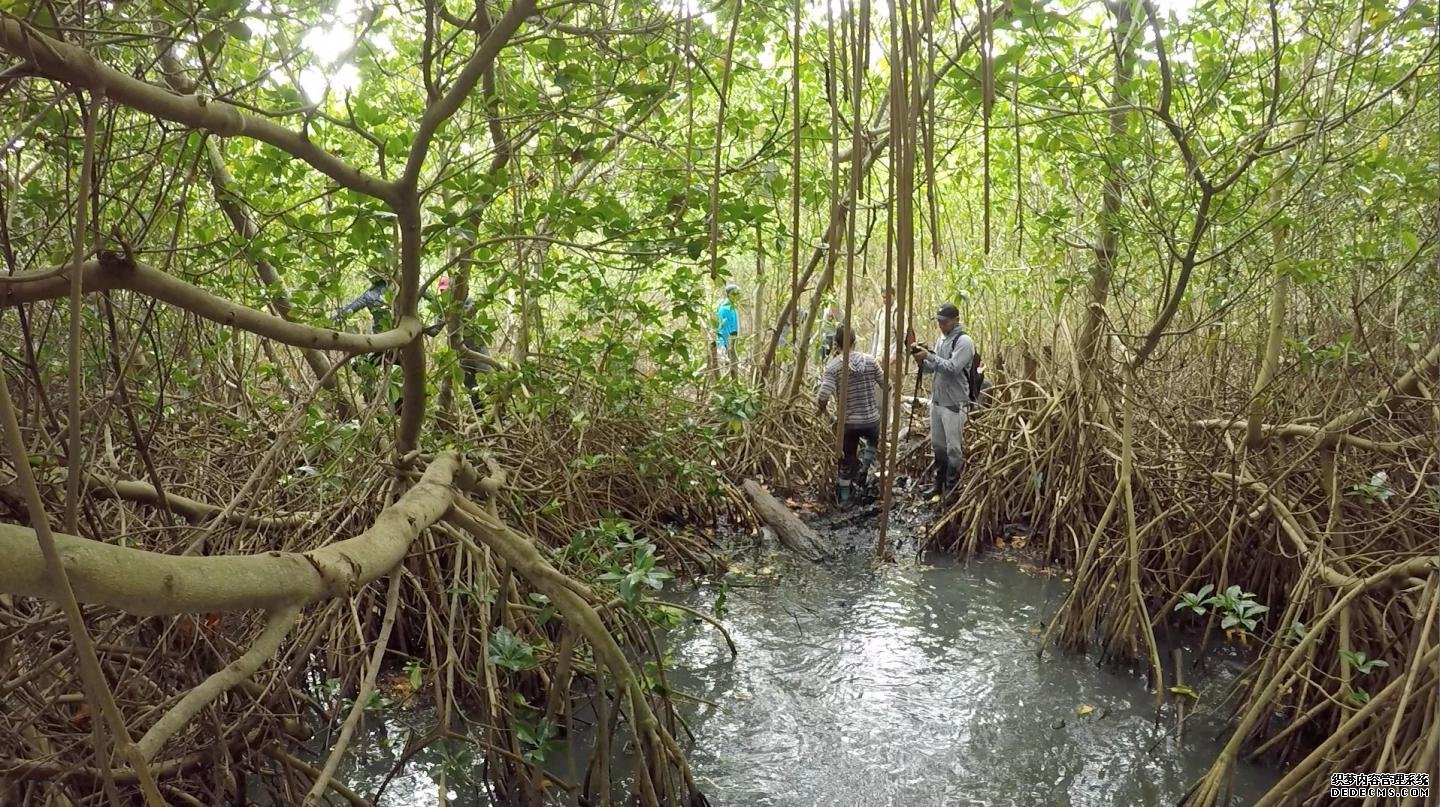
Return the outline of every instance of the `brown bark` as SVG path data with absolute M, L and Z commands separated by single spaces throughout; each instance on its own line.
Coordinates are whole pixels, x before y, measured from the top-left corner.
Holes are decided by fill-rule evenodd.
M 100 498 L 112 498 L 150 505 L 159 508 L 167 507 L 192 523 L 199 523 L 223 514 L 224 521 L 250 527 L 297 527 L 311 520 L 315 514 L 302 513 L 262 516 L 231 512 L 227 513 L 219 506 L 166 491 L 162 495 L 153 485 L 138 481 L 111 479 L 92 472 L 86 474 L 85 483 L 90 495 Z
M 135 291 L 158 299 L 208 320 L 296 346 L 353 353 L 371 353 L 400 347 L 416 341 L 422 327 L 414 316 L 402 317 L 395 328 L 376 334 L 349 333 L 292 322 L 227 300 L 148 265 L 116 256 L 107 255 L 81 264 L 83 291 L 87 293 L 123 289 Z M 68 267 L 50 269 L 0 278 L 0 308 L 66 297 L 69 292 Z
M 358 170 L 326 151 L 302 134 L 282 127 L 264 118 L 249 114 L 230 104 L 198 95 L 180 95 L 132 77 L 101 63 L 86 50 L 47 36 L 17 17 L 0 17 L 0 49 L 28 61 L 41 74 L 73 86 L 104 93 L 110 100 L 162 118 L 221 136 L 247 136 L 274 146 L 306 162 L 343 186 L 386 201 L 392 197 L 393 186 Z
M 305 553 L 271 552 L 253 555 L 177 556 L 113 545 L 65 534 L 53 535 L 78 601 L 108 606 L 141 615 L 224 612 L 255 609 L 269 610 L 345 595 L 383 576 L 404 558 L 417 534 L 440 518 L 451 504 L 456 476 L 464 471 L 455 455 L 446 453 L 429 465 L 420 481 L 395 503 L 381 512 L 372 526 L 357 536 Z M 0 591 L 12 594 L 54 598 L 56 583 L 47 572 L 32 529 L 0 523 L 0 556 L 8 560 L 0 566 Z
M 809 560 L 819 560 L 827 557 L 829 553 L 817 533 L 802 521 L 787 507 L 755 480 L 745 480 L 743 487 L 757 516 L 774 530 L 785 546 Z

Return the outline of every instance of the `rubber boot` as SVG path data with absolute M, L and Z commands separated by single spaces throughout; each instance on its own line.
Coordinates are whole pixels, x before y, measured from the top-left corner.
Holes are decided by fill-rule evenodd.
M 931 490 L 926 493 L 926 499 L 942 496 L 948 488 L 948 456 L 942 451 L 936 451 L 935 456 L 935 482 Z
M 959 490 L 959 483 L 964 464 L 963 459 L 960 465 L 956 467 L 950 468 L 947 461 L 948 475 L 945 492 L 943 495 L 943 501 L 950 502 L 954 500 Z
M 857 499 L 862 494 L 869 494 L 872 490 L 870 473 L 874 464 L 876 452 L 875 447 L 870 442 L 863 442 L 859 450 L 859 459 L 858 468 L 855 479 Z

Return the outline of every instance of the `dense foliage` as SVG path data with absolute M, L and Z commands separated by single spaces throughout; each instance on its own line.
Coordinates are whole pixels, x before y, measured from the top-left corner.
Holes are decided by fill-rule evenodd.
M 1192 796 L 1198 805 L 1217 795 L 1242 743 L 1294 768 L 1268 798 L 1320 799 L 1328 770 L 1388 769 L 1436 758 L 1434 637 L 1411 626 L 1435 620 L 1440 489 L 1433 464 L 1440 271 L 1440 36 L 1436 2 L 1227 0 L 776 2 L 445 3 L 374 0 L 9 1 L 0 13 L 0 254 L 0 368 L 17 416 L 0 469 L 0 506 L 10 547 L 32 553 L 48 519 L 61 534 L 166 556 L 304 556 L 328 585 L 291 601 L 203 609 L 174 594 L 127 599 L 73 571 L 97 647 L 52 651 L 53 619 L 31 600 L 1 603 L 0 685 L 22 693 L 0 750 L 0 799 L 39 803 L 62 791 L 96 803 L 116 787 L 156 798 L 125 737 L 103 737 L 101 692 L 53 653 L 94 654 L 117 694 L 105 718 L 145 733 L 138 746 L 170 798 L 208 802 L 244 790 L 244 775 L 191 776 L 217 754 L 276 776 L 281 802 L 327 787 L 350 734 L 322 772 L 290 756 L 303 708 L 360 715 L 389 645 L 437 707 L 440 743 L 468 716 L 495 796 L 538 801 L 550 789 L 609 799 L 609 741 L 623 713 L 635 734 L 637 795 L 648 805 L 696 799 L 652 630 L 677 618 L 649 598 L 675 574 L 717 567 L 717 522 L 752 518 L 736 483 L 756 474 L 797 491 L 828 477 L 827 431 L 806 403 L 823 309 L 833 303 L 882 354 L 945 299 L 957 302 L 998 383 L 992 410 L 978 417 L 961 504 L 940 517 L 938 544 L 973 552 L 1003 523 L 1028 522 L 1048 559 L 1074 568 L 1076 586 L 1051 631 L 1064 645 L 1149 661 L 1156 692 L 1166 694 L 1154 633 L 1193 617 L 1263 648 L 1238 700 L 1236 738 Z M 572 683 L 608 727 L 577 782 L 559 781 L 541 765 L 572 715 Z M 400 567 L 326 567 L 322 548 L 358 534 L 401 543 Z M 711 347 L 714 305 L 734 281 L 743 325 L 736 378 Z M 371 335 L 367 316 L 334 316 L 379 275 L 394 315 Z M 893 433 L 910 383 L 901 362 L 886 362 Z M 272 649 L 237 680 L 211 683 L 249 643 Z M 478 412 L 464 405 L 478 340 L 488 346 Z M 907 457 L 889 456 L 885 503 Z M 12 571 L 0 591 L 37 594 Z M 309 668 L 330 690 L 301 686 Z

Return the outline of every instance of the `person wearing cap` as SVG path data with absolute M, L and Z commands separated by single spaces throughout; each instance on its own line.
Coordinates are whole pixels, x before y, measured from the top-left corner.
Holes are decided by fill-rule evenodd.
M 464 374 L 463 381 L 475 413 L 482 418 L 485 410 L 478 383 L 478 375 L 492 372 L 493 368 L 486 360 L 490 355 L 481 326 L 474 315 L 475 304 L 473 298 L 467 297 L 461 303 L 461 330 L 463 351 L 459 363 Z M 446 326 L 443 308 L 439 318 L 425 329 L 425 335 L 434 337 Z M 437 290 L 442 296 L 450 292 L 451 282 L 449 276 L 442 276 L 437 282 Z
M 734 378 L 737 370 L 737 357 L 735 341 L 738 336 L 740 327 L 739 316 L 734 300 L 739 291 L 738 285 L 732 282 L 725 285 L 723 299 L 716 309 L 716 331 L 715 346 L 727 355 L 731 377 Z
M 861 441 L 866 442 L 866 454 L 872 457 L 878 449 L 883 382 L 880 365 L 870 354 L 854 350 L 855 338 L 853 331 L 841 324 L 832 331 L 836 351 L 824 368 L 817 393 L 817 407 L 822 414 L 840 386 L 845 353 L 848 348 L 849 370 L 845 399 L 842 458 L 839 469 L 839 497 L 842 503 L 847 501 L 851 484 L 860 480 L 859 450 Z
M 941 335 L 932 350 L 918 344 L 911 344 L 910 349 L 918 364 L 921 373 L 933 375 L 930 416 L 932 445 L 936 467 L 935 483 L 928 497 L 941 496 L 959 479 L 963 458 L 963 430 L 968 418 L 970 399 L 968 374 L 976 352 L 974 341 L 960 325 L 958 308 L 947 302 L 938 308 L 935 319 Z

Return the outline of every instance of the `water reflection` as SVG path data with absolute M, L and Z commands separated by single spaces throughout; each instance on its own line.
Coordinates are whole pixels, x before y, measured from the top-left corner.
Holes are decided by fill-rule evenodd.
M 690 757 L 696 775 L 715 807 L 803 807 L 839 805 L 1144 805 L 1173 803 L 1215 758 L 1220 722 L 1204 716 L 1191 720 L 1183 748 L 1173 743 L 1173 715 L 1157 726 L 1151 697 L 1137 676 L 1097 668 L 1084 658 L 1061 655 L 1036 661 L 1040 623 L 1064 595 L 1061 582 L 992 561 L 965 568 L 943 561 L 872 568 L 863 549 L 829 566 L 782 562 L 777 575 L 730 588 L 725 623 L 741 654 L 733 662 L 722 638 L 704 623 L 687 624 L 667 637 L 676 669 L 667 677 L 674 688 L 715 703 L 686 709 L 698 742 Z M 386 789 L 385 805 L 436 804 L 437 788 L 430 774 L 444 763 L 438 752 L 419 754 Z M 385 776 L 404 742 L 392 720 L 392 750 L 370 745 L 351 768 L 350 781 L 367 794 Z M 1201 707 L 1217 703 L 1240 664 L 1234 660 L 1198 683 Z M 1250 803 L 1273 777 L 1266 771 L 1242 766 L 1236 775 L 1236 803 Z M 709 609 L 719 589 L 710 586 L 681 596 L 689 605 Z M 484 803 L 470 786 L 457 792 L 459 806 Z M 1087 717 L 1076 714 L 1082 704 L 1095 708 Z M 617 778 L 629 767 L 617 762 Z
M 679 670 L 670 677 L 675 686 L 723 705 L 697 722 L 693 763 L 715 805 L 1123 805 L 1172 803 L 1208 764 L 1217 749 L 1206 737 L 1204 721 L 1191 724 L 1188 744 L 1178 752 L 1169 737 L 1171 725 L 1156 726 L 1151 700 L 1139 679 L 1097 668 L 1080 657 L 1036 659 L 1038 625 L 1063 593 L 1059 583 L 995 561 L 966 569 L 947 564 L 882 567 L 874 572 L 859 560 L 828 568 L 791 566 L 774 586 L 731 591 L 727 623 L 742 654 L 733 664 L 725 660 L 723 641 L 698 625 L 673 636 Z M 1268 779 L 1262 771 L 1242 769 L 1236 786 L 1242 802 L 1251 800 Z M 1210 680 L 1201 695 L 1206 702 L 1218 701 L 1224 680 Z M 1085 719 L 1076 714 L 1082 704 L 1096 709 Z

